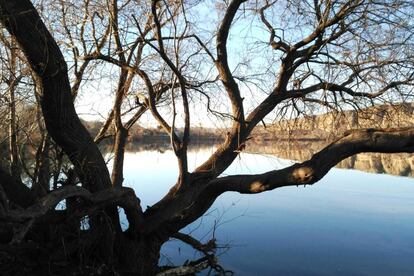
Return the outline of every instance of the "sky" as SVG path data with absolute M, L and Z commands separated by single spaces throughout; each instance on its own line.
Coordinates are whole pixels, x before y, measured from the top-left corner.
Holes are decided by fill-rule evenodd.
M 237 20 L 231 28 L 227 46 L 229 65 L 239 84 L 243 100 L 246 115 L 265 98 L 271 91 L 278 73 L 281 55 L 276 54 L 268 44 L 269 32 L 258 18 L 258 14 L 250 11 L 244 11 L 242 6 L 237 15 Z M 107 71 L 113 78 L 107 78 L 103 81 L 90 81 L 84 86 L 76 102 L 76 109 L 82 119 L 104 121 L 113 104 L 113 92 L 116 87 L 118 79 L 118 67 L 107 67 Z M 192 11 L 191 18 L 195 27 L 191 26 L 202 39 L 208 31 L 214 33 L 217 29 L 217 20 L 223 17 L 222 12 L 217 12 L 212 1 L 205 1 Z M 282 32 L 277 28 L 278 35 L 283 35 L 286 40 L 295 42 L 309 34 L 312 17 L 304 15 L 300 18 L 284 18 L 269 12 L 268 16 L 282 28 L 286 30 Z M 198 95 L 191 97 L 190 104 L 192 126 L 215 127 L 225 127 L 231 122 L 208 112 L 206 99 Z M 222 85 L 209 91 L 213 109 L 230 114 L 230 102 Z M 339 75 L 331 74 L 336 69 L 322 70 L 320 65 L 312 65 L 311 69 L 304 68 L 304 72 L 309 70 L 313 73 L 315 69 L 324 80 L 340 83 L 342 78 L 347 78 L 347 74 Z M 152 126 L 156 124 L 149 111 L 140 119 L 139 124 L 146 126 Z M 210 70 L 213 66 L 211 62 L 207 65 L 201 65 L 200 71 L 212 77 L 217 75 L 216 69 Z M 275 119 L 281 119 L 277 115 L 279 109 L 277 108 L 264 120 L 268 123 L 274 122 Z M 170 108 L 161 108 L 160 112 L 165 115 L 167 121 L 171 121 Z M 329 110 L 323 106 L 309 111 L 313 114 L 324 113 Z M 292 105 L 286 108 L 288 116 L 293 117 L 298 116 L 293 111 Z M 177 101 L 178 118 L 183 118 L 181 104 Z M 305 85 L 312 85 L 316 78 L 310 77 L 305 81 Z M 176 120 L 176 127 L 183 127 L 183 120 Z M 186 51 L 191 51 L 194 45 L 188 45 Z M 344 107 L 344 110 L 352 108 L 352 104 Z M 302 18 L 306 18 L 305 22 L 296 22 Z M 164 30 L 163 35 L 171 35 Z M 322 98 L 322 92 L 316 96 Z M 348 60 L 341 55 L 340 59 Z M 398 72 L 394 75 L 398 77 Z

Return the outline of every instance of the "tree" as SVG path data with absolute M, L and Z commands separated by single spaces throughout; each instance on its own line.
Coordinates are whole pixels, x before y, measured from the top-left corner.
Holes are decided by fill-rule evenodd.
M 73 166 L 72 177 L 78 178 L 81 186 L 75 185 L 69 176 L 62 186 L 42 196 L 35 196 L 21 181 L 4 170 L 0 171 L 1 216 L 3 221 L 2 239 L 6 245 L 1 249 L 21 258 L 37 258 L 38 266 L 25 268 L 32 272 L 47 273 L 50 268 L 57 273 L 66 273 L 71 265 L 84 272 L 94 264 L 114 273 L 141 275 L 165 274 L 157 266 L 161 245 L 173 236 L 203 251 L 206 247 L 178 231 L 203 215 L 221 193 L 232 191 L 249 194 L 263 192 L 285 186 L 315 183 L 340 161 L 359 152 L 414 152 L 414 128 L 351 130 L 303 163 L 298 163 L 284 169 L 253 175 L 220 176 L 244 148 L 254 128 L 276 111 L 290 110 L 300 113 L 312 112 L 319 106 L 338 110 L 349 105 L 357 108 L 386 101 L 391 102 L 408 101 L 412 98 L 413 72 L 413 52 L 412 3 L 408 1 L 368 0 L 338 1 L 250 1 L 244 0 L 218 1 L 215 7 L 220 15 L 218 27 L 206 32 L 190 18 L 191 13 L 209 5 L 201 1 L 168 1 L 152 0 L 148 6 L 140 1 L 109 1 L 107 7 L 99 7 L 100 11 L 90 12 L 88 5 L 97 3 L 88 0 L 73 2 L 85 4 L 86 18 L 81 25 L 82 32 L 88 19 L 94 27 L 94 20 L 107 11 L 108 24 L 104 24 L 99 39 L 93 26 L 91 40 L 80 35 L 80 43 L 76 42 L 66 20 L 63 34 L 71 43 L 75 76 L 72 87 L 65 57 L 34 6 L 28 0 L 0 1 L 0 20 L 22 51 L 40 87 L 38 97 L 47 133 L 63 151 Z M 149 110 L 156 121 L 169 134 L 179 167 L 177 182 L 159 202 L 144 211 L 134 191 L 122 186 L 122 168 L 128 126 L 134 124 L 144 110 Z M 104 135 L 113 122 L 114 128 L 116 160 L 111 179 L 107 166 L 97 145 L 76 114 L 73 102 L 89 60 L 97 60 L 118 66 L 120 71 L 113 108 L 100 136 Z M 225 117 L 230 126 L 223 142 L 209 159 L 190 172 L 187 163 L 187 152 L 191 131 L 191 105 L 200 94 L 207 99 L 207 110 Z M 234 65 L 235 54 L 230 52 L 231 30 L 249 23 L 261 26 L 260 35 L 267 35 L 268 39 L 254 43 L 251 37 L 244 38 L 249 52 L 247 61 Z M 145 94 L 133 120 L 124 124 L 122 108 L 134 77 L 140 78 L 137 85 Z M 222 89 L 229 104 L 229 112 L 212 110 L 211 103 L 215 97 L 221 101 Z M 117 207 L 124 208 L 129 224 L 128 230 L 121 231 Z M 246 89 L 265 90 L 258 101 L 249 100 Z M 156 104 L 166 95 L 170 111 L 169 115 Z M 62 1 L 62 19 L 69 19 L 66 6 L 70 1 Z M 64 199 L 68 200 L 66 210 L 55 210 L 56 205 Z M 89 221 L 89 230 L 78 226 L 86 217 Z M 179 133 L 176 126 L 180 117 L 183 131 Z M 83 70 L 75 65 L 81 60 L 86 64 Z M 60 260 L 68 261 L 68 266 L 59 267 Z M 145 64 L 143 56 L 156 58 Z M 255 46 L 264 51 L 254 56 Z M 140 17 L 134 16 L 134 9 L 140 12 Z M 93 50 L 86 45 L 92 40 Z M 84 49 L 82 56 L 78 44 Z M 105 47 L 108 54 L 102 54 Z

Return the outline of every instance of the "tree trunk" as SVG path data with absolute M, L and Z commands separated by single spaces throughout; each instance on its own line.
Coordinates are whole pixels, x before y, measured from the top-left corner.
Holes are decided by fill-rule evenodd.
M 31 2 L 27 0 L 10 1 L 0 0 L 0 21 L 17 42 L 24 53 L 31 68 L 41 83 L 41 93 L 39 97 L 46 128 L 50 136 L 65 152 L 74 166 L 83 186 L 92 192 L 101 191 L 112 186 L 108 169 L 100 151 L 87 130 L 82 124 L 74 107 L 68 75 L 67 65 L 57 44 L 45 25 Z M 112 207 L 107 210 L 116 231 L 120 231 L 119 216 L 116 208 Z
M 127 235 L 122 235 L 117 241 L 115 251 L 117 255 L 119 269 L 122 275 L 129 275 L 150 276 L 155 275 L 158 271 L 158 263 L 160 255 L 161 245 L 169 239 L 161 239 L 155 236 L 144 236 L 136 240 L 131 240 Z
M 17 80 L 15 76 L 16 60 L 15 49 L 11 48 L 11 58 L 10 62 L 11 72 L 11 77 L 9 87 L 9 130 L 8 128 L 9 136 L 9 148 L 10 168 L 10 172 L 13 177 L 19 180 L 21 179 L 21 172 L 18 159 L 17 132 L 16 108 L 15 89 L 17 85 Z M 12 48 L 14 45 L 12 42 Z
M 124 179 L 123 174 L 124 157 L 126 141 L 128 136 L 128 130 L 122 126 L 116 129 L 115 142 L 114 149 L 115 153 L 112 172 L 111 179 L 112 177 L 112 183 L 113 187 L 121 187 Z
M 40 197 L 46 195 L 50 188 L 50 162 L 49 158 L 50 142 L 50 136 L 46 134 L 43 138 L 40 146 L 39 146 L 36 158 L 36 175 L 35 173 L 36 180 L 33 184 L 33 189 L 36 195 Z

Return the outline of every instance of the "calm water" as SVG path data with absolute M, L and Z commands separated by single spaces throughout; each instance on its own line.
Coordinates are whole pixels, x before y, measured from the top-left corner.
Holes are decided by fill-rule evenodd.
M 255 195 L 241 195 L 237 193 L 228 193 L 221 196 L 207 214 L 182 231 L 207 241 L 214 235 L 220 244 L 231 248 L 220 251 L 220 264 L 227 269 L 233 270 L 238 275 L 414 275 L 414 179 L 387 175 L 370 174 L 354 170 L 333 169 L 324 179 L 312 186 L 289 187 Z M 141 200 L 143 208 L 156 202 L 165 194 L 176 179 L 177 171 L 174 155 L 170 150 L 163 153 L 155 151 L 128 152 L 125 157 L 125 184 L 134 188 Z M 258 173 L 287 166 L 290 161 L 264 155 L 243 154 L 224 174 L 247 173 Z M 191 248 L 177 241 L 170 241 L 163 246 L 161 264 L 181 264 L 185 261 L 200 257 Z M 193 168 L 208 157 L 213 149 L 201 149 L 189 153 L 189 165 Z

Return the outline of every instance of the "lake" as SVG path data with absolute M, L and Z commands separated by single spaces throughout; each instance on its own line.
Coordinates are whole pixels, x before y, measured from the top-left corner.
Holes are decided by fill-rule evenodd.
M 320 181 L 312 186 L 287 187 L 256 195 L 243 195 L 236 193 L 227 193 L 221 196 L 204 216 L 186 228 L 181 232 L 189 233 L 205 242 L 214 236 L 223 248 L 218 251 L 220 265 L 238 275 L 414 275 L 414 179 L 410 177 L 393 176 L 385 174 L 374 174 L 355 170 L 334 168 Z M 144 209 L 158 201 L 175 182 L 177 174 L 177 165 L 172 151 L 145 150 L 137 152 L 128 152 L 125 156 L 125 186 L 133 187 L 140 198 Z M 243 153 L 224 174 L 251 173 L 258 173 L 291 165 L 291 161 L 264 154 L 251 154 Z M 163 245 L 160 264 L 182 264 L 187 260 L 193 260 L 201 256 L 188 246 L 178 241 L 172 240 Z M 205 147 L 188 152 L 190 170 L 208 158 L 214 148 Z

